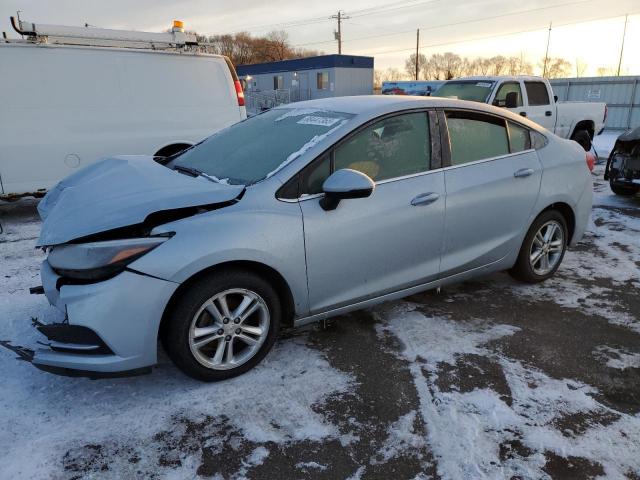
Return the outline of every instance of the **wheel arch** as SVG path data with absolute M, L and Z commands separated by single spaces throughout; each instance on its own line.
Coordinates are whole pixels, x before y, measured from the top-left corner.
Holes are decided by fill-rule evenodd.
M 558 201 L 560 202 L 555 202 L 549 205 L 538 213 L 533 221 L 544 212 L 553 210 L 557 211 L 562 215 L 566 222 L 568 231 L 568 235 L 567 244 L 570 244 L 575 232 L 576 222 L 576 218 L 575 213 L 572 207 L 568 204 L 564 202 Z
M 575 134 L 577 132 L 581 130 L 586 130 L 590 137 L 592 141 L 595 135 L 595 122 L 591 120 L 581 120 L 574 125 L 573 129 L 569 138 L 572 138 Z
M 277 270 L 272 267 L 260 262 L 245 260 L 236 260 L 219 263 L 203 269 L 193 274 L 176 289 L 169 300 L 165 308 L 159 325 L 158 336 L 162 336 L 166 330 L 169 315 L 177 300 L 184 290 L 204 276 L 216 272 L 235 269 L 248 271 L 259 275 L 271 283 L 275 288 L 281 303 L 283 317 L 282 322 L 284 326 L 293 326 L 293 322 L 295 313 L 295 306 L 292 292 L 286 280 Z

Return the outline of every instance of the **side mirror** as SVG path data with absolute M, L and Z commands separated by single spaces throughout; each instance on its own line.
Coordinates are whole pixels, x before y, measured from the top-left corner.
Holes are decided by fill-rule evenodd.
M 342 169 L 336 171 L 327 178 L 323 184 L 324 197 L 320 201 L 320 206 L 326 211 L 335 210 L 341 200 L 345 199 L 364 198 L 369 197 L 372 193 L 375 187 L 373 180 L 365 174 L 355 170 L 349 169 Z
M 517 108 L 518 106 L 518 93 L 516 92 L 508 92 L 506 96 L 505 103 L 505 108 L 509 109 L 512 108 Z
M 554 102 L 558 102 L 558 97 L 559 96 L 555 95 L 552 97 L 554 98 Z

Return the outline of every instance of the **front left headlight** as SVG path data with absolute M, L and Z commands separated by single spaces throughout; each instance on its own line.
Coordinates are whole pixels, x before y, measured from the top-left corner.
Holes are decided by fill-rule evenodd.
M 113 240 L 87 243 L 62 245 L 53 247 L 48 256 L 48 262 L 56 273 L 60 276 L 83 281 L 100 281 L 114 276 L 124 270 L 126 266 L 166 241 L 171 237 L 153 237 Z

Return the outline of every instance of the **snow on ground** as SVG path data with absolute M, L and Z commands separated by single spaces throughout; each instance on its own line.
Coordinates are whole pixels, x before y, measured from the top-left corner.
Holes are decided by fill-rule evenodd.
M 109 444 L 128 437 L 132 431 L 148 440 L 138 447 L 152 456 L 141 461 L 158 463 L 153 438 L 172 417 L 184 415 L 194 421 L 210 416 L 227 419 L 229 427 L 241 431 L 245 438 L 255 442 L 281 442 L 304 439 L 321 440 L 337 436 L 335 428 L 310 408 L 328 395 L 349 390 L 349 376 L 331 368 L 318 351 L 309 349 L 299 338 L 279 343 L 259 367 L 246 375 L 221 384 L 206 384 L 188 379 L 176 370 L 164 355 L 152 375 L 126 379 L 93 381 L 86 379 L 58 377 L 42 372 L 25 362 L 17 361 L 8 350 L 0 350 L 0 370 L 3 374 L 0 394 L 0 478 L 49 478 L 53 468 L 69 449 L 80 448 L 86 444 Z M 0 280 L 0 340 L 11 340 L 34 346 L 39 335 L 30 324 L 30 318 L 36 317 L 43 321 L 61 320 L 58 311 L 48 306 L 44 296 L 29 296 L 28 287 L 39 285 L 38 266 L 43 256 L 33 249 L 40 224 L 34 219 L 18 224 L 3 220 L 4 234 L 0 235 L 0 253 L 3 274 Z M 139 462 L 131 463 L 125 458 L 114 458 L 122 473 L 140 468 Z M 194 476 L 193 464 L 183 460 L 182 478 Z M 258 462 L 259 451 L 246 461 L 250 464 Z
M 640 320 L 636 312 L 616 310 L 615 303 L 603 302 L 603 298 L 612 296 L 617 289 L 640 288 L 640 275 L 638 263 L 640 255 L 640 215 L 630 215 L 629 211 L 640 212 L 640 202 L 616 196 L 610 191 L 608 184 L 600 179 L 605 166 L 601 165 L 596 168 L 595 175 L 593 209 L 589 226 L 580 247 L 567 251 L 562 264 L 563 277 L 557 276 L 539 285 L 525 285 L 512 282 L 506 278 L 504 284 L 518 294 L 532 298 L 548 298 L 561 305 L 581 309 L 586 312 L 599 314 L 607 318 L 612 323 L 626 326 L 640 333 Z M 588 243 L 588 248 L 581 247 Z
M 403 356 L 412 363 L 411 369 L 420 397 L 421 412 L 429 426 L 427 441 L 436 457 L 439 474 L 444 478 L 539 478 L 544 475 L 545 451 L 552 451 L 559 455 L 596 459 L 602 464 L 607 478 L 624 478 L 628 471 L 640 471 L 640 457 L 637 453 L 637 442 L 640 437 L 640 415 L 624 415 L 609 425 L 595 428 L 579 438 L 564 435 L 553 422 L 558 416 L 594 411 L 613 414 L 610 409 L 593 399 L 593 387 L 570 379 L 557 380 L 506 357 L 494 356 L 505 374 L 510 393 L 508 398 L 488 388 L 462 392 L 438 389 L 438 378 L 443 362 L 453 365 L 463 355 L 493 355 L 482 346 L 497 337 L 514 334 L 515 328 L 504 325 L 488 325 L 482 321 L 463 323 L 445 318 L 430 318 L 415 310 L 415 305 L 404 302 L 380 310 L 378 314 L 384 319 L 381 330 L 393 332 L 404 344 Z M 526 457 L 516 454 L 505 461 L 498 446 L 515 442 L 520 450 L 528 451 Z
M 598 158 L 603 159 L 607 159 L 619 135 L 623 133 L 623 131 L 614 131 L 605 131 L 600 134 L 595 136 L 593 140 L 593 146 L 597 154 Z
M 604 360 L 609 367 L 623 370 L 627 368 L 640 368 L 640 354 L 636 353 L 631 353 L 624 350 L 614 348 L 606 345 L 603 345 L 596 348 L 593 353 L 596 357 Z
M 640 394 L 640 323 L 637 293 L 640 282 L 640 201 L 613 196 L 601 178 L 601 166 L 596 178 L 593 216 L 585 239 L 567 254 L 557 277 L 536 286 L 518 284 L 503 273 L 444 290 L 440 295 L 423 294 L 334 321 L 335 328 L 300 331 L 280 341 L 259 367 L 241 377 L 217 384 L 203 384 L 184 377 L 161 352 L 159 364 L 149 376 L 109 380 L 58 377 L 39 371 L 4 348 L 0 350 L 0 478 L 255 478 L 433 478 L 560 478 L 636 478 L 640 473 Z M 47 322 L 61 319 L 43 296 L 28 296 L 28 287 L 38 285 L 41 254 L 33 248 L 40 227 L 32 205 L 22 202 L 0 208 L 3 232 L 0 236 L 0 339 L 32 347 L 39 337 L 30 324 L 31 317 Z M 520 353 L 521 347 L 540 344 L 531 354 Z M 584 352 L 570 350 L 586 343 Z M 551 315 L 550 324 L 536 322 Z M 564 363 L 579 357 L 575 367 Z

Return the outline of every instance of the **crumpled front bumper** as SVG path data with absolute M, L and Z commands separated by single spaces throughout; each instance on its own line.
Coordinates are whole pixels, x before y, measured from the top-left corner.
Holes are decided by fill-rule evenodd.
M 110 279 L 101 282 L 83 285 L 59 285 L 60 279 L 45 259 L 41 268 L 42 285 L 49 302 L 66 314 L 66 322 L 69 326 L 86 327 L 77 329 L 53 328 L 54 333 L 48 332 L 49 339 L 43 340 L 44 347 L 36 350 L 31 361 L 36 366 L 45 370 L 66 369 L 91 372 L 124 372 L 151 366 L 157 362 L 157 338 L 159 326 L 165 307 L 177 287 L 176 283 L 129 271 L 125 271 Z M 94 338 L 86 329 L 96 334 Z

